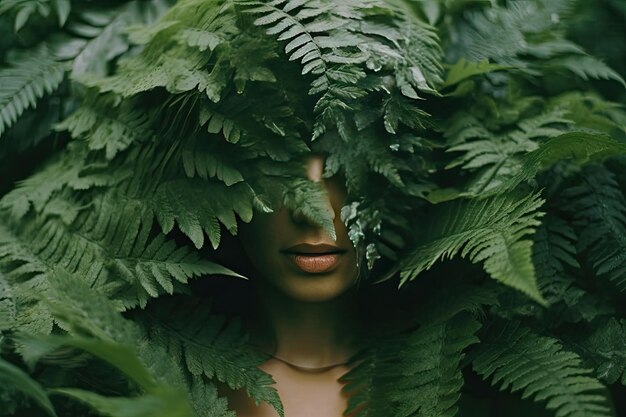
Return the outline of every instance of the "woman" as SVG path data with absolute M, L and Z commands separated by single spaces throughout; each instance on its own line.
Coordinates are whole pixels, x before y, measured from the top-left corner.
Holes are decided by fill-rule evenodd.
M 336 178 L 322 179 L 324 158 L 318 155 L 307 158 L 306 164 L 307 176 L 314 181 L 322 181 L 328 194 L 329 209 L 333 211 L 337 239 L 333 240 L 326 232 L 284 207 L 271 214 L 256 216 L 252 222 L 241 228 L 241 243 L 253 267 L 252 283 L 255 287 L 258 306 L 249 323 L 254 345 L 272 357 L 260 367 L 273 376 L 287 416 L 341 416 L 347 405 L 347 395 L 341 392 L 342 384 L 337 380 L 349 369 L 348 361 L 357 352 L 361 327 L 356 308 L 355 287 L 359 274 L 357 255 L 339 214 L 346 195 L 342 182 Z M 231 407 L 242 417 L 277 416 L 273 408 L 265 403 L 258 406 L 243 391 L 226 392 Z

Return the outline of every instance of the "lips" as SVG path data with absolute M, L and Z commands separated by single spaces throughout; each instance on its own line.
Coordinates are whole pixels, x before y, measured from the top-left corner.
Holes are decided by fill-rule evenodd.
M 346 251 L 334 245 L 326 244 L 299 244 L 282 251 L 289 259 L 294 266 L 300 270 L 307 273 L 324 273 L 329 272 L 336 268 L 340 261 L 341 257 Z

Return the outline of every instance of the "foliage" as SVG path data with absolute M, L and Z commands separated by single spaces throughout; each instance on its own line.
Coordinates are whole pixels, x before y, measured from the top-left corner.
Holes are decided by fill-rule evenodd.
M 594 10 L 585 0 L 481 1 L 178 0 L 84 2 L 65 0 L 4 0 L 0 5 L 0 382 L 0 415 L 234 416 L 219 388 L 244 389 L 257 403 L 268 402 L 281 415 L 285 414 L 271 377 L 258 367 L 267 359 L 252 348 L 239 321 L 218 315 L 191 291 L 190 281 L 218 275 L 241 279 L 242 275 L 208 259 L 243 222 L 285 206 L 332 236 L 335 228 L 322 187 L 305 178 L 302 160 L 313 151 L 327 154 L 324 176 L 344 177 L 349 196 L 341 212 L 351 239 L 376 281 L 376 268 L 392 261 L 397 296 L 419 294 L 375 330 L 343 380 L 350 399 L 348 411 L 357 416 L 471 416 L 475 402 L 495 401 L 515 408 L 494 386 L 535 402 L 555 416 L 610 416 L 622 413 L 626 362 L 624 303 L 626 284 L 626 112 L 609 98 L 624 97 L 623 66 L 613 46 L 595 45 L 591 55 L 580 44 L 597 25 L 581 25 L 580 11 L 607 18 L 618 3 L 606 0 Z

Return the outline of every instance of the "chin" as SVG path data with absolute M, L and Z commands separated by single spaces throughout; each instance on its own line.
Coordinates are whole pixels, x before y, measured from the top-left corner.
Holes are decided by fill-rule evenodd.
M 322 278 L 308 278 L 293 280 L 285 285 L 280 285 L 280 290 L 289 297 L 297 301 L 314 303 L 319 302 L 327 302 L 339 297 L 349 291 L 354 285 L 354 279 L 347 283 L 343 280 L 331 279 L 334 277 Z

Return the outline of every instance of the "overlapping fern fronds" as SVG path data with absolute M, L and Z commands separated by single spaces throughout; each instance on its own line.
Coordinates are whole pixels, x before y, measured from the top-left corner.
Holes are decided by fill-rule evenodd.
M 478 340 L 473 335 L 481 325 L 469 315 L 461 314 L 444 323 L 431 324 L 407 334 L 376 343 L 374 347 L 355 358 L 357 365 L 341 379 L 348 384 L 344 390 L 352 395 L 346 412 L 361 417 L 382 415 L 386 413 L 397 417 L 418 416 L 454 416 L 458 410 L 459 389 L 462 384 L 462 377 L 459 365 L 464 355 L 462 350 Z
M 239 275 L 203 257 L 221 246 L 224 232 L 236 234 L 241 223 L 285 205 L 333 236 L 334 224 L 321 186 L 304 179 L 303 159 L 313 151 L 327 154 L 325 175 L 344 177 L 349 195 L 342 213 L 351 238 L 370 269 L 389 261 L 400 267 L 400 290 L 421 294 L 391 328 L 403 328 L 398 334 L 378 328 L 344 379 L 350 397 L 349 410 L 359 416 L 451 416 L 468 410 L 460 394 L 477 377 L 466 368 L 470 362 L 481 379 L 539 401 L 558 416 L 614 416 L 604 383 L 617 393 L 625 380 L 623 294 L 626 285 L 625 112 L 592 90 L 596 87 L 621 88 L 623 77 L 569 39 L 568 24 L 575 16 L 575 0 L 464 2 L 245 0 L 120 1 L 105 5 L 88 2 L 9 0 L 0 8 L 0 66 L 0 262 L 0 364 L 25 393 L 0 388 L 0 416 L 32 405 L 53 414 L 47 395 L 53 394 L 57 414 L 87 415 L 86 406 L 102 415 L 235 416 L 215 384 L 246 390 L 250 397 L 284 412 L 271 378 L 258 368 L 265 358 L 252 351 L 239 324 L 212 315 L 208 305 L 189 294 L 188 280 L 210 275 Z
M 491 382 L 503 390 L 522 391 L 522 398 L 531 398 L 536 401 L 546 401 L 546 409 L 555 410 L 555 415 L 560 417 L 573 416 L 613 416 L 606 399 L 605 388 L 595 379 L 590 376 L 591 371 L 583 367 L 580 359 L 576 354 L 565 351 L 556 339 L 539 336 L 515 323 L 508 323 L 493 328 L 481 339 L 481 343 L 476 346 L 472 363 L 473 369 L 484 377 L 492 377 Z
M 468 200 L 449 203 L 438 208 L 437 212 L 430 215 L 427 221 L 420 230 L 422 243 L 410 254 L 405 258 L 402 274 L 402 283 L 413 279 L 423 271 L 429 268 L 438 260 L 454 257 L 457 253 L 473 262 L 484 262 L 485 271 L 492 277 L 527 294 L 539 302 L 544 302 L 537 288 L 531 254 L 532 241 L 523 238 L 534 232 L 535 227 L 539 225 L 542 213 L 537 211 L 543 202 L 538 195 L 521 196 L 515 192 L 481 200 Z

